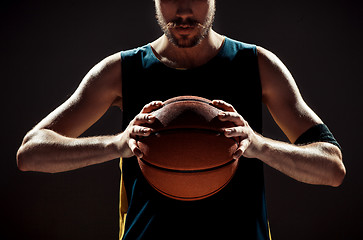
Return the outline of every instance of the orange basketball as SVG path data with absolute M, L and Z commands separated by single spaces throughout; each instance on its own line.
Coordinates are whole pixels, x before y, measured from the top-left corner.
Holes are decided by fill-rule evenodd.
M 235 126 L 229 122 L 223 122 L 218 119 L 218 115 L 221 110 L 213 106 L 210 100 L 204 98 L 191 96 L 181 96 L 170 99 L 165 102 L 163 107 L 151 113 L 156 117 L 155 123 L 146 126 L 156 129 L 154 133 L 147 137 L 139 138 L 138 145 L 140 149 L 144 154 L 143 158 L 138 160 L 139 165 L 143 174 L 151 186 L 161 193 L 168 197 L 180 200 L 189 201 L 202 199 L 210 196 L 216 193 L 226 186 L 233 176 L 237 167 L 238 161 L 233 159 L 232 155 L 238 147 L 238 139 L 226 138 L 222 132 L 222 128 Z

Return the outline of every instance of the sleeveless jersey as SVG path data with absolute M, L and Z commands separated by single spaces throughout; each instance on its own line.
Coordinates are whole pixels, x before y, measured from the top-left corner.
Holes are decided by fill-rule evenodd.
M 135 157 L 128 159 L 121 159 L 120 164 L 121 169 L 120 224 L 120 239 L 128 240 L 143 239 L 232 239 L 265 240 L 270 239 L 266 208 L 263 169 L 263 163 L 256 159 L 240 158 L 236 173 L 228 185 L 216 194 L 205 199 L 194 201 L 181 201 L 168 198 L 160 194 L 149 185 L 141 172 Z M 171 68 L 161 63 L 154 54 L 150 44 L 131 50 L 121 52 L 122 62 L 123 108 L 123 130 L 140 111 L 144 105 L 154 100 L 160 100 L 164 101 L 175 96 L 190 95 L 203 97 L 211 100 L 216 99 L 221 99 L 233 105 L 255 131 L 261 133 L 262 124 L 261 101 L 261 86 L 257 59 L 256 46 L 225 38 L 224 42 L 217 55 L 205 64 L 195 68 L 184 70 Z

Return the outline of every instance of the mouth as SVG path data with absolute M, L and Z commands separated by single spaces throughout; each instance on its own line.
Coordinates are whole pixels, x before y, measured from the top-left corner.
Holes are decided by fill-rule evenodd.
M 196 25 L 182 24 L 178 24 L 180 25 L 175 25 L 175 28 L 184 28 L 182 29 L 189 28 L 194 28 L 195 26 Z
M 192 25 L 178 25 L 174 27 L 174 29 L 181 30 L 191 30 L 195 29 L 196 26 Z
M 191 34 L 191 32 L 195 30 L 198 25 L 199 24 L 193 24 L 179 23 L 172 22 L 168 23 L 168 28 L 177 32 L 178 34 L 183 35 L 187 35 Z
M 193 24 L 195 23 L 182 23 L 174 22 L 170 22 L 166 25 L 170 28 L 193 28 L 197 26 L 198 25 L 197 23 Z
M 186 29 L 190 29 L 203 26 L 198 21 L 194 19 L 188 18 L 184 20 L 180 18 L 178 18 L 171 21 L 167 24 L 168 28 L 173 28 Z
M 174 28 L 173 29 L 180 35 L 189 35 L 194 31 L 195 27 L 196 26 L 188 26 L 185 25 L 181 26 L 177 26 Z
M 186 36 L 191 34 L 197 29 L 203 29 L 204 27 L 203 25 L 196 21 L 180 22 L 172 22 L 174 21 L 167 23 L 167 27 L 169 30 L 177 32 L 177 34 Z

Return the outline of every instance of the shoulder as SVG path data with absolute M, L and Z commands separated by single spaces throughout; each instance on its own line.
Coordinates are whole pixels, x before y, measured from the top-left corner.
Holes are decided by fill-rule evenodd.
M 268 50 L 260 46 L 256 46 L 256 53 L 258 57 L 260 67 L 265 68 L 275 67 L 278 68 L 286 68 L 284 64 L 282 62 L 275 54 Z
M 284 94 L 279 96 L 286 96 L 294 97 L 299 94 L 298 88 L 292 75 L 284 64 L 275 54 L 268 50 L 262 47 L 258 46 L 256 47 L 258 62 L 258 64 L 262 89 L 264 100 L 275 97 L 283 92 Z
M 287 70 L 287 69 L 280 59 L 273 53 L 270 51 L 260 46 L 256 46 L 256 53 L 258 57 L 259 66 L 261 70 L 276 70 L 280 69 Z
M 106 74 L 115 73 L 119 71 L 121 66 L 121 57 L 120 53 L 115 53 L 103 59 L 93 67 L 89 73 L 90 74 L 96 75 L 101 74 Z
M 87 83 L 91 83 L 116 84 L 118 79 L 120 79 L 121 75 L 121 57 L 119 53 L 115 53 L 115 54 L 109 56 L 105 58 L 95 65 L 87 74 L 85 78 Z
M 262 91 L 262 95 L 263 101 L 266 105 L 277 123 L 291 141 L 293 142 L 305 131 L 311 127 L 322 122 L 320 118 L 312 111 L 304 101 L 293 77 L 287 68 L 275 54 L 261 47 L 257 47 L 258 62 Z
M 77 92 L 83 97 L 90 97 L 88 98 L 107 96 L 107 98 L 115 98 L 113 99 L 121 98 L 122 91 L 121 66 L 121 58 L 120 53 L 116 53 L 106 57 L 99 62 L 91 68 L 82 81 L 79 88 Z
M 259 68 L 263 70 L 273 68 L 286 68 L 280 60 L 275 54 L 268 50 L 260 46 L 258 46 L 254 44 L 244 42 L 236 40 L 226 37 L 225 40 L 224 44 L 224 48 L 228 50 L 228 52 L 234 51 L 236 55 L 237 54 L 242 54 L 246 55 L 247 54 L 251 56 L 256 57 L 258 58 L 258 62 Z
M 243 42 L 226 37 L 221 50 L 218 55 L 223 58 L 228 60 L 228 62 L 233 62 L 237 64 L 238 65 L 242 65 L 247 67 L 245 68 L 255 71 L 257 70 L 257 54 L 256 45 L 248 43 Z

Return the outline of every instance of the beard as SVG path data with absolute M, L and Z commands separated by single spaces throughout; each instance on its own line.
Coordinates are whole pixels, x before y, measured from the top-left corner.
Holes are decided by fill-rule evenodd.
M 205 22 L 201 23 L 194 19 L 188 18 L 184 20 L 181 18 L 176 18 L 170 21 L 171 22 L 166 22 L 158 9 L 156 11 L 156 17 L 159 25 L 166 36 L 171 43 L 180 48 L 189 48 L 193 47 L 197 45 L 208 35 L 213 23 L 215 14 L 215 9 L 213 8 L 208 14 L 207 18 L 206 18 Z M 194 36 L 190 36 L 190 34 L 181 35 L 172 33 L 176 29 L 185 27 L 191 28 L 196 32 Z

